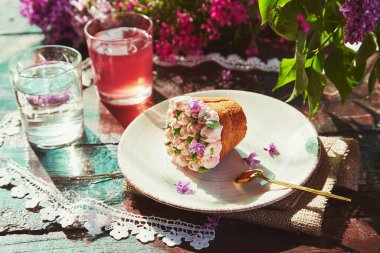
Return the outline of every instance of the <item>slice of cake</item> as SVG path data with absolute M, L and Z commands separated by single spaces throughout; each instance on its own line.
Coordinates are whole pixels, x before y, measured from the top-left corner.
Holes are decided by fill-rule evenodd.
M 224 156 L 243 140 L 245 136 L 247 128 L 246 123 L 246 118 L 242 108 L 238 103 L 228 98 L 214 97 L 200 97 L 180 96 L 170 100 L 167 115 L 165 135 L 168 155 L 171 155 L 175 164 L 180 167 L 184 167 L 199 172 L 206 172 L 215 167 Z

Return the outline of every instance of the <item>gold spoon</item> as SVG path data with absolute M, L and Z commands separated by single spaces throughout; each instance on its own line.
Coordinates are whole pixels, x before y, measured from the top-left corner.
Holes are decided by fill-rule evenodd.
M 351 202 L 351 199 L 337 195 L 322 191 L 302 186 L 289 183 L 272 179 L 269 178 L 264 175 L 262 170 L 258 169 L 251 169 L 244 172 L 238 177 L 233 181 L 236 183 L 246 183 L 256 178 L 259 178 L 264 180 L 270 183 L 276 184 L 284 186 L 288 188 L 296 189 L 316 194 L 341 200 L 349 202 Z

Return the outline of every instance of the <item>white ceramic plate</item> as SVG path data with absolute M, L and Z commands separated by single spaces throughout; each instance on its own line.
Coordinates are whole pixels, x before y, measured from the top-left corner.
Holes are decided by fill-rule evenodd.
M 162 203 L 180 208 L 194 211 L 219 213 L 240 211 L 258 208 L 272 203 L 281 199 L 290 194 L 292 190 L 279 186 L 265 183 L 259 180 L 240 185 L 233 182 L 234 178 L 247 169 L 244 160 L 250 152 L 256 152 L 267 175 L 271 176 L 279 180 L 301 185 L 311 176 L 317 165 L 319 159 L 320 149 L 317 132 L 307 118 L 294 108 L 283 102 L 270 97 L 255 93 L 241 91 L 221 90 L 199 92 L 188 94 L 192 96 L 210 96 L 228 97 L 236 101 L 242 106 L 247 118 L 248 129 L 245 139 L 222 160 L 218 166 L 209 172 L 202 174 L 178 168 L 172 164 L 164 143 L 164 132 L 163 128 L 168 107 L 168 101 L 164 101 L 147 110 L 133 121 L 124 132 L 121 138 L 118 149 L 118 160 L 122 172 L 129 182 L 144 195 Z M 190 187 L 195 193 L 185 195 L 177 193 L 175 185 L 178 180 L 190 181 Z M 265 149 L 272 141 L 277 147 L 281 155 L 272 158 Z

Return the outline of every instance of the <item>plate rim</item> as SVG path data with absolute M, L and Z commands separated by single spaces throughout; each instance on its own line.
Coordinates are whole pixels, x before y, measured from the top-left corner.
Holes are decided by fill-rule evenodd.
M 175 203 L 169 202 L 158 197 L 150 194 L 146 192 L 138 187 L 128 178 L 127 174 L 123 168 L 122 163 L 122 158 L 120 142 L 121 144 L 125 138 L 128 128 L 133 127 L 136 123 L 140 117 L 151 110 L 154 110 L 155 108 L 171 99 L 171 97 L 149 108 L 135 118 L 127 127 L 120 138 L 118 145 L 117 155 L 118 163 L 120 169 L 123 175 L 128 182 L 137 192 L 153 200 L 166 205 L 184 210 L 191 211 L 206 213 L 222 214 L 236 212 L 240 212 L 258 209 L 272 204 L 277 202 L 287 197 L 298 190 L 294 189 L 284 189 L 284 193 L 277 198 L 255 206 L 249 206 L 238 208 L 215 209 L 209 208 L 192 208 L 187 206 L 177 205 Z M 216 90 L 212 90 L 198 91 L 184 94 L 178 96 L 183 96 L 187 95 L 192 96 L 197 96 L 200 94 L 209 93 L 217 91 L 232 93 L 246 93 L 253 94 L 278 101 L 306 119 L 311 127 L 317 139 L 318 149 L 316 159 L 312 167 L 311 172 L 306 177 L 302 179 L 300 185 L 304 185 L 311 177 L 315 172 L 317 167 L 320 165 L 322 152 L 321 151 L 322 147 L 322 143 L 320 139 L 317 131 L 313 124 L 307 119 L 307 117 L 294 107 L 283 101 L 270 96 L 254 92 L 239 90 L 233 90 L 220 89 Z

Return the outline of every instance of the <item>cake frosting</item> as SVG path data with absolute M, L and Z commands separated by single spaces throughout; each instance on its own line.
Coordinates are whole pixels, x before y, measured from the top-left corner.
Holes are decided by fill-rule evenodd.
M 209 107 L 203 101 L 193 97 L 187 96 L 174 97 L 169 102 L 169 108 L 167 112 L 167 116 L 165 133 L 167 149 L 168 154 L 172 156 L 173 162 L 180 167 L 185 167 L 198 172 L 206 172 L 214 167 L 219 163 L 222 147 L 221 136 L 223 127 L 220 123 L 219 116 L 217 112 Z

